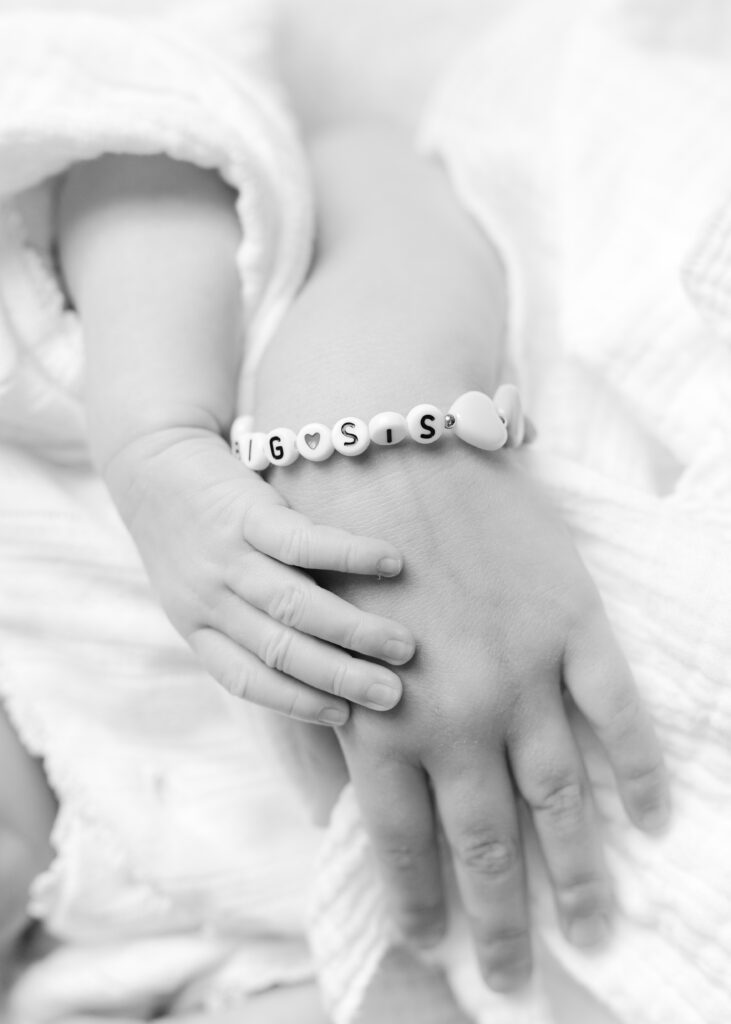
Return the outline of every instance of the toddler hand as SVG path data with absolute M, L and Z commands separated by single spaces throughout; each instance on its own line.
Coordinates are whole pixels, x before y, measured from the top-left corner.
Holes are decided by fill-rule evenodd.
M 385 666 L 351 656 L 350 652 L 400 665 L 412 658 L 415 641 L 407 630 L 381 615 L 365 613 L 316 584 L 304 570 L 324 570 L 388 577 L 400 573 L 401 557 L 391 544 L 326 526 L 318 526 L 290 508 L 274 489 L 238 462 L 221 439 L 201 431 L 169 431 L 130 444 L 105 470 L 106 479 L 142 556 L 154 588 L 169 618 L 199 657 L 205 668 L 232 694 L 305 721 L 342 725 L 350 714 L 348 700 L 378 711 L 397 705 L 402 693 L 400 678 Z

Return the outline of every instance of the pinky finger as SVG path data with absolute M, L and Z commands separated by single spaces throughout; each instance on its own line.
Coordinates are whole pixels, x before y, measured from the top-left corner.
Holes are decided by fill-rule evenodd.
M 396 548 L 387 542 L 350 533 L 343 529 L 315 524 L 305 516 L 284 505 L 255 505 L 247 513 L 243 530 L 244 539 L 257 550 L 281 562 L 305 569 L 344 572 L 368 575 L 395 576 L 402 570 L 402 559 Z
M 629 667 L 612 634 L 608 621 L 602 615 L 591 630 L 567 647 L 564 665 L 565 682 L 578 708 L 588 721 L 605 749 L 614 772 L 622 801 L 629 816 L 636 826 L 648 832 L 660 831 L 667 825 L 670 814 L 670 799 L 668 778 L 660 746 L 648 711 L 642 701 Z
M 227 637 L 213 629 L 206 628 L 197 631 L 189 639 L 190 645 L 207 671 L 232 695 L 301 721 L 331 726 L 342 726 L 349 718 L 350 708 L 348 702 L 315 689 L 269 667 L 248 651 L 240 647 Z

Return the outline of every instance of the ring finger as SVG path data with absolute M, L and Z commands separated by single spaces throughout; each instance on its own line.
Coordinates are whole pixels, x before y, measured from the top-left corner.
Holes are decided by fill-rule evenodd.
M 611 896 L 585 770 L 564 712 L 560 697 L 556 692 L 555 703 L 533 718 L 533 726 L 521 731 L 521 740 L 514 743 L 510 751 L 510 759 L 517 786 L 529 806 L 554 892 L 557 909 L 564 932 L 573 944 L 583 947 L 599 944 L 608 936 L 611 902 Z

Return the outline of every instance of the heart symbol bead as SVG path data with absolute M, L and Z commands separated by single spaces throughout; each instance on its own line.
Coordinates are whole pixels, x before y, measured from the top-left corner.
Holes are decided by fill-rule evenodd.
M 507 440 L 507 429 L 500 417 L 493 402 L 487 394 L 475 391 L 470 391 L 458 397 L 449 410 L 449 414 L 454 417 L 454 431 L 460 439 L 473 446 L 486 451 L 494 451 L 504 446 Z
M 516 386 L 511 384 L 503 384 L 497 390 L 493 398 L 496 409 L 506 423 L 508 438 L 507 443 L 508 447 L 518 447 L 522 445 L 525 435 L 525 423 L 520 395 Z
M 305 442 L 310 449 L 315 449 L 320 441 L 320 433 L 315 433 L 309 434 L 309 433 L 304 436 Z

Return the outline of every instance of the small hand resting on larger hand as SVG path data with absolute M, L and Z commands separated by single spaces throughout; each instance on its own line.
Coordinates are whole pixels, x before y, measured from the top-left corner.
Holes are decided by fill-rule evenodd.
M 659 828 L 668 814 L 667 784 L 655 735 L 591 581 L 564 529 L 511 451 L 489 454 L 445 440 L 426 449 L 408 444 L 347 459 L 337 455 L 319 466 L 301 461 L 269 477 L 294 507 L 321 522 L 388 538 L 404 556 L 404 573 L 391 582 L 330 578 L 332 590 L 370 612 L 392 617 L 414 631 L 418 654 L 400 671 L 405 693 L 396 709 L 379 717 L 356 707 L 339 737 L 398 922 L 406 935 L 433 941 L 444 928 L 444 908 L 437 838 L 440 827 L 446 832 L 483 973 L 491 987 L 505 991 L 523 982 L 531 968 L 529 925 L 518 805 L 525 800 L 541 844 L 565 933 L 577 945 L 591 945 L 605 936 L 612 901 L 586 776 L 567 714 L 566 690 L 607 749 L 628 814 L 639 827 Z M 320 261 L 261 367 L 258 430 L 357 415 L 366 420 L 381 409 L 404 411 L 425 400 L 446 409 L 456 396 L 471 389 L 495 391 L 505 300 L 503 274 L 491 248 L 460 213 L 437 175 L 392 142 L 374 146 L 366 137 L 330 139 L 314 152 L 321 205 Z M 278 368 L 282 363 L 302 376 L 296 393 L 288 392 Z
M 402 694 L 398 675 L 383 666 L 352 657 L 349 651 L 399 665 L 413 655 L 413 638 L 400 625 L 359 611 L 317 586 L 301 569 L 324 569 L 391 576 L 400 570 L 400 555 L 390 544 L 315 525 L 288 507 L 272 488 L 237 462 L 221 437 L 233 417 L 239 352 L 240 289 L 234 256 L 240 235 L 232 195 L 214 174 L 160 157 L 108 157 L 72 168 L 61 190 L 59 212 L 61 262 L 69 293 L 83 322 L 87 356 L 87 399 L 91 452 L 140 551 L 164 609 L 208 669 L 232 693 L 304 720 L 335 724 L 346 721 L 351 701 L 382 709 L 392 707 Z
M 290 508 L 272 487 L 238 464 L 222 440 L 206 432 L 180 428 L 142 437 L 118 453 L 105 468 L 105 476 L 146 565 L 152 585 L 168 616 L 211 674 L 231 693 L 305 721 L 334 725 L 346 722 L 352 702 L 377 710 L 391 709 L 401 698 L 400 678 L 387 667 L 352 656 L 349 651 L 399 665 L 411 658 L 415 646 L 409 631 L 381 616 L 363 613 L 319 585 L 301 569 L 393 576 L 401 570 L 401 557 L 391 544 L 315 523 Z

